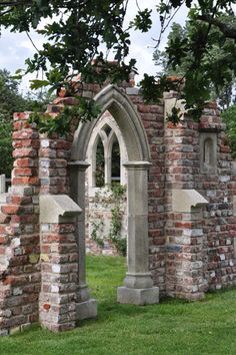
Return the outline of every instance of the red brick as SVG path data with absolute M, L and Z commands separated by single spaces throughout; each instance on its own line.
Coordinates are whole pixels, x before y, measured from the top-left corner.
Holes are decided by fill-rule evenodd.
M 24 167 L 28 168 L 26 167 L 34 167 L 38 165 L 37 161 L 35 159 L 25 158 L 19 158 L 15 160 L 14 166 L 25 168 Z
M 14 177 L 12 180 L 12 184 L 15 185 L 39 185 L 39 178 L 37 177 L 31 177 L 25 176 L 23 177 Z
M 22 120 L 28 120 L 30 115 L 30 113 L 26 112 L 28 113 L 24 112 L 15 112 L 13 115 L 13 117 L 15 121 Z
M 23 148 L 21 149 L 15 149 L 13 152 L 13 156 L 14 158 L 29 157 L 36 157 L 37 155 L 37 151 L 35 149 L 29 148 Z

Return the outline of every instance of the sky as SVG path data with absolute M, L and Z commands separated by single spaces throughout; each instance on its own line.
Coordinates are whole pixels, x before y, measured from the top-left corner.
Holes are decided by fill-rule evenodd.
M 144 73 L 155 74 L 158 69 L 154 64 L 153 59 L 153 54 L 155 42 L 152 38 L 158 39 L 160 31 L 160 24 L 157 12 L 153 11 L 152 19 L 153 21 L 153 28 L 147 33 L 142 33 L 139 31 L 132 30 L 130 33 L 131 37 L 131 44 L 129 57 L 126 59 L 135 58 L 137 61 L 137 66 L 139 74 L 136 78 L 136 83 L 142 78 Z M 21 68 L 21 69 L 25 68 L 24 62 L 27 57 L 32 57 L 35 52 L 35 49 L 25 33 L 17 34 L 19 33 L 12 33 L 8 30 L 2 29 L 2 33 L 0 39 L 0 69 L 5 68 L 13 74 L 17 69 Z M 136 0 L 129 0 L 129 4 L 124 26 L 126 27 L 134 17 L 137 11 L 137 7 Z M 187 14 L 187 8 L 181 8 L 175 17 L 174 21 L 184 25 Z M 29 89 L 30 79 L 34 79 L 37 75 L 29 75 L 23 79 L 20 89 L 25 94 Z M 139 0 L 139 5 L 142 10 L 147 7 L 154 10 L 157 0 Z M 31 30 L 30 34 L 37 48 L 39 48 L 43 45 L 44 38 Z M 162 50 L 164 49 L 168 32 L 167 30 L 164 36 L 163 36 L 160 48 Z

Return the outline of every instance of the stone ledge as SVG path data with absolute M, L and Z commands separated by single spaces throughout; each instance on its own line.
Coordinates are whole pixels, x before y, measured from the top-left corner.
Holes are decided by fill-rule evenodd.
M 155 304 L 159 303 L 159 288 L 157 287 L 148 288 L 144 289 L 135 289 L 124 287 L 118 287 L 117 292 L 117 300 L 119 303 L 126 304 L 142 305 Z
M 191 213 L 191 208 L 194 207 L 200 207 L 205 205 L 209 203 L 202 195 L 195 190 L 193 189 L 185 190 L 177 189 L 172 191 L 172 204 L 173 212 L 184 212 Z
M 72 219 L 83 211 L 81 209 L 68 195 L 40 195 L 40 223 L 56 223 L 63 222 L 63 219 Z

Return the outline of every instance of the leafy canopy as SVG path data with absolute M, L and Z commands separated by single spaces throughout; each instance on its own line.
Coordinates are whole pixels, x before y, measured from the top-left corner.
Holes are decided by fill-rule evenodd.
M 192 108 L 199 116 L 205 100 L 210 98 L 209 94 L 212 84 L 218 90 L 230 80 L 229 75 L 235 75 L 236 67 L 236 55 L 235 51 L 236 27 L 234 12 L 232 7 L 235 1 L 225 0 L 165 0 L 157 1 L 155 10 L 146 9 L 142 10 L 138 8 L 137 14 L 131 23 L 128 29 L 124 29 L 123 23 L 127 8 L 128 0 L 103 1 L 97 0 L 55 0 L 51 1 L 41 0 L 14 0 L 10 1 L 0 1 L 0 26 L 19 32 L 29 32 L 32 27 L 45 36 L 45 42 L 42 50 L 37 50 L 33 58 L 26 60 L 27 68 L 26 72 L 32 72 L 42 70 L 46 73 L 46 78 L 43 82 L 35 81 L 32 86 L 36 88 L 41 85 L 50 85 L 53 89 L 70 84 L 70 80 L 80 72 L 82 82 L 95 82 L 101 84 L 108 78 L 112 82 L 128 80 L 130 71 L 136 71 L 135 64 L 135 59 L 131 59 L 127 64 L 125 60 L 129 52 L 130 44 L 130 27 L 145 33 L 153 26 L 151 15 L 152 11 L 157 11 L 160 17 L 161 29 L 160 37 L 156 39 L 156 47 L 160 44 L 164 32 L 177 11 L 185 4 L 189 9 L 189 25 L 191 29 L 186 36 L 176 36 L 168 44 L 166 51 L 168 64 L 174 69 L 179 66 L 185 61 L 186 65 L 184 69 L 182 78 L 170 84 L 165 75 L 149 76 L 147 73 L 141 83 L 144 97 L 148 102 L 159 99 L 163 91 L 174 85 L 177 90 L 185 81 L 185 88 L 182 96 L 186 101 L 187 108 Z M 107 54 L 112 51 L 117 65 L 111 65 L 107 61 Z M 214 52 L 218 48 L 222 48 L 220 55 L 215 61 Z M 42 19 L 51 19 L 45 26 L 41 28 Z M 106 50 L 101 51 L 101 43 Z
M 211 40 L 211 46 L 209 42 L 207 52 L 206 50 L 202 57 L 201 65 L 197 70 L 200 76 L 211 84 L 207 88 L 206 92 L 207 98 L 210 94 L 211 99 L 217 99 L 222 108 L 228 108 L 234 99 L 233 91 L 235 83 L 235 61 L 234 57 L 236 53 L 236 44 L 234 40 L 222 38 L 222 34 L 218 28 L 211 28 L 209 35 L 209 41 Z M 187 21 L 183 28 L 180 24 L 174 23 L 172 24 L 167 43 L 167 50 L 162 51 L 155 49 L 153 57 L 156 65 L 161 65 L 163 73 L 169 76 L 185 77 L 195 58 L 191 50 L 187 47 L 185 48 L 184 53 L 179 57 L 180 53 L 178 49 L 181 45 L 185 46 L 192 37 L 195 32 L 196 24 L 194 21 Z M 175 44 L 176 48 L 175 61 L 171 60 L 169 48 L 174 46 Z M 222 76 L 225 79 L 222 81 Z

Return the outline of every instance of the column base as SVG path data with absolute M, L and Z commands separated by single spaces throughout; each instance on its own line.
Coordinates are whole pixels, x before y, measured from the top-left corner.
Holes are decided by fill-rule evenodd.
M 151 273 L 150 272 L 144 273 L 131 273 L 127 272 L 124 281 L 125 288 L 126 286 L 129 290 L 129 288 L 138 289 L 149 289 L 153 287 L 153 281 L 151 277 Z
M 90 297 L 89 290 L 87 284 L 82 284 L 84 285 L 79 285 L 77 295 L 77 302 L 80 303 L 87 301 L 91 300 L 90 299 Z
M 97 301 L 94 299 L 90 299 L 86 301 L 79 303 L 76 304 L 76 319 L 79 320 L 83 320 L 97 317 Z
M 158 287 L 154 287 L 143 289 L 138 289 L 123 287 L 118 287 L 117 292 L 117 301 L 120 303 L 125 304 L 144 305 L 151 304 L 155 304 L 159 303 L 159 289 Z

